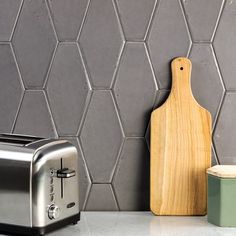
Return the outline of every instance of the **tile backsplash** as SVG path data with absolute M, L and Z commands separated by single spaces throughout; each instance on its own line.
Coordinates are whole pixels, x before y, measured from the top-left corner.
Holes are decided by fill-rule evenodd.
M 188 56 L 193 62 L 192 79 L 192 90 L 197 101 L 211 112 L 213 119 L 213 136 L 212 155 L 213 163 L 236 164 L 236 146 L 234 142 L 236 138 L 236 30 L 235 26 L 236 14 L 236 0 L 77 0 L 0 0 L 0 132 L 22 133 L 43 136 L 67 138 L 78 147 L 80 175 L 80 207 L 84 210 L 149 210 L 149 120 L 151 111 L 164 102 L 169 93 L 171 82 L 170 63 L 173 58 L 180 56 Z

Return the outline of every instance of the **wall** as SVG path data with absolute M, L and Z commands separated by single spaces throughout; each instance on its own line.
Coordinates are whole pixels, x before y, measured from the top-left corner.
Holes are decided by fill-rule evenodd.
M 146 210 L 149 205 L 149 175 L 148 171 L 149 161 L 148 141 L 149 137 L 148 123 L 151 111 L 165 100 L 171 85 L 170 62 L 176 56 L 189 56 L 193 62 L 192 81 L 193 94 L 201 105 L 209 109 L 213 117 L 213 163 L 236 163 L 236 147 L 235 143 L 236 133 L 236 43 L 236 30 L 235 26 L 236 16 L 236 0 L 230 0 L 182 0 L 90 0 L 0 0 L 0 131 L 55 137 L 66 137 L 77 145 L 80 155 L 80 201 L 81 209 L 90 210 Z

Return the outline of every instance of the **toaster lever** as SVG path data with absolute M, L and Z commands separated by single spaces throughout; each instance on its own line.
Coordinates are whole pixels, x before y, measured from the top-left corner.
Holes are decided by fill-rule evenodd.
M 62 168 L 64 169 L 57 170 L 57 177 L 60 178 L 69 178 L 75 176 L 76 174 L 75 170 L 71 170 L 67 168 Z

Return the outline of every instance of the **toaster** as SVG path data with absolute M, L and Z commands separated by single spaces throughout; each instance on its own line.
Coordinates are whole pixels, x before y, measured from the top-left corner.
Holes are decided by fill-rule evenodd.
M 78 164 L 78 156 L 76 147 L 66 140 L 53 139 L 49 139 L 20 135 L 4 134 L 0 134 L 0 229 L 1 233 L 10 234 L 33 235 L 42 235 L 69 224 L 75 224 L 80 220 L 79 201 Z

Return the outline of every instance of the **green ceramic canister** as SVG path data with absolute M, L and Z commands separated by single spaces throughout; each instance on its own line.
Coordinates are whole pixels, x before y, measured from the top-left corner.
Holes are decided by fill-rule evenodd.
M 212 167 L 207 170 L 208 178 L 208 222 L 219 226 L 226 227 L 236 227 L 236 165 L 217 165 Z

